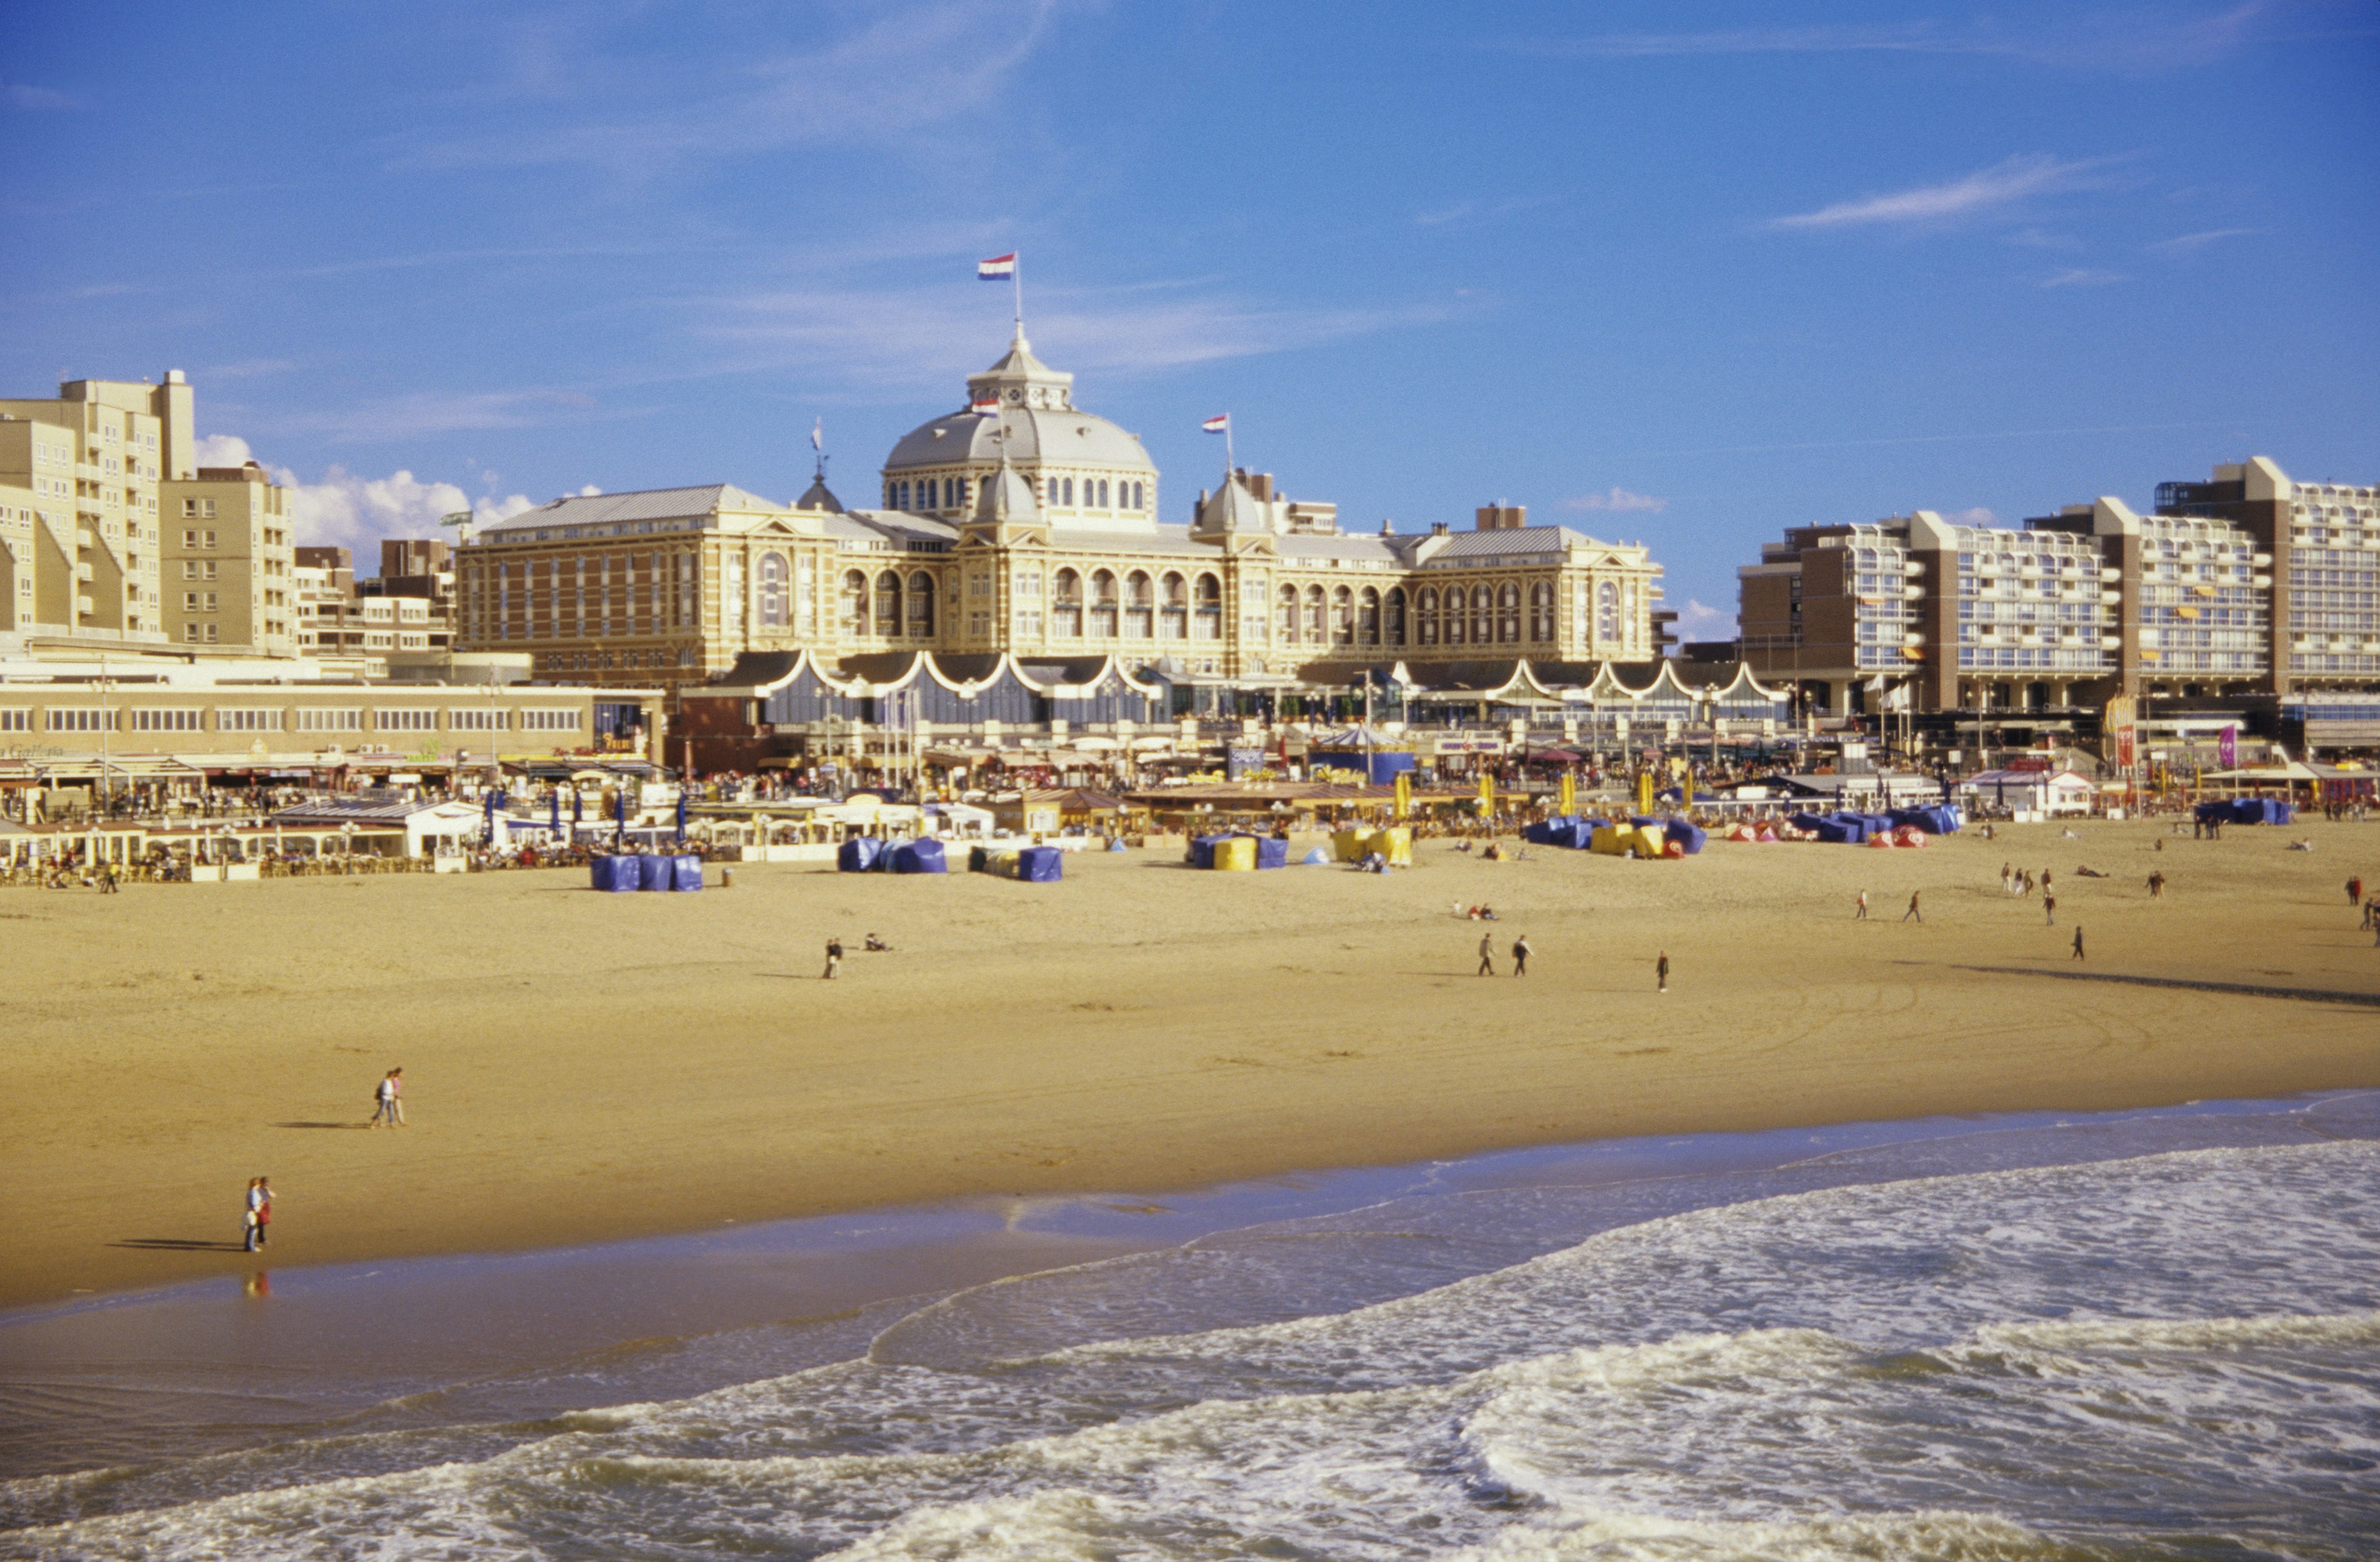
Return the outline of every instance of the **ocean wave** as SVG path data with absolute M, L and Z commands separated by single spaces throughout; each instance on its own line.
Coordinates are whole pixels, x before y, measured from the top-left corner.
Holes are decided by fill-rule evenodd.
M 883 1350 L 677 1399 L 639 1401 L 537 1421 L 312 1442 L 84 1479 L 147 1482 L 154 1506 L 0 1533 L 0 1556 L 52 1558 L 314 1556 L 328 1549 L 393 1556 L 658 1557 L 712 1553 L 870 1557 L 1313 1555 L 1339 1557 L 2014 1557 L 2175 1555 L 2193 1529 L 2220 1528 L 2248 1552 L 2347 1557 L 2368 1538 L 2368 1490 L 2380 1457 L 2380 1211 L 2369 1195 L 2380 1145 L 2352 1142 L 2220 1150 L 1807 1190 L 1604 1228 L 1553 1253 L 1332 1314 L 986 1355 L 985 1346 L 1110 1331 L 1166 1266 L 1100 1265 L 1039 1294 L 1068 1299 L 1063 1315 L 1036 1326 L 1025 1285 L 970 1292 L 877 1336 Z M 1494 1221 L 1494 1198 L 1426 1210 L 1372 1208 L 1329 1232 L 1249 1235 L 1229 1255 L 1362 1252 L 1373 1241 Z M 1514 1229 L 1475 1239 L 1536 1243 L 1566 1220 L 1605 1221 L 1611 1205 L 1564 1206 L 1606 1190 L 1530 1190 L 1508 1199 Z M 56 1515 L 65 1487 L 9 1483 L 11 1511 Z M 1439 1261 L 1391 1265 L 1406 1280 Z M 1157 1297 L 1148 1316 L 1184 1315 Z

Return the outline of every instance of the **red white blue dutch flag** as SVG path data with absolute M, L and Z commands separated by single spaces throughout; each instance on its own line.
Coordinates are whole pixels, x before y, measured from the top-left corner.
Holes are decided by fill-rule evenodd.
M 979 280 L 1006 280 L 1014 276 L 1017 253 L 1012 252 L 1002 256 L 983 260 L 978 262 L 978 273 Z
M 970 410 L 978 416 L 995 416 L 1000 410 L 1000 402 L 995 395 L 983 397 L 971 402 Z
M 1229 431 L 1230 426 L 1229 414 L 1206 418 L 1202 424 L 1203 430 L 1211 433 L 1225 433 Z

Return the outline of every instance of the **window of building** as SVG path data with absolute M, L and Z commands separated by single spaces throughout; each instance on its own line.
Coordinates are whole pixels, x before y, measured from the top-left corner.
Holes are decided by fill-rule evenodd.
M 1098 638 L 1115 639 L 1119 633 L 1118 578 L 1110 571 L 1100 568 L 1091 577 L 1091 634 Z
M 1494 639 L 1495 595 L 1492 587 L 1483 584 L 1472 588 L 1471 597 L 1472 616 L 1471 636 L 1473 645 L 1488 645 Z
M 840 594 L 841 631 L 847 636 L 858 636 L 867 634 L 868 584 L 866 575 L 858 570 L 849 570 L 844 575 Z
M 1418 643 L 1423 646 L 1438 645 L 1439 638 L 1439 592 L 1434 588 L 1424 587 L 1417 595 L 1416 602 Z
M 224 733 L 279 733 L 282 729 L 282 711 L 277 708 L 219 708 L 216 712 L 216 731 Z
M 362 729 L 363 713 L 360 708 L 336 708 L 300 707 L 297 712 L 298 733 L 359 733 Z
M 131 730 L 136 733 L 197 732 L 203 730 L 202 710 L 195 708 L 138 708 L 131 711 Z
M 52 707 L 45 709 L 45 730 L 54 733 L 93 733 L 116 730 L 115 712 L 110 708 L 68 708 Z
M 1555 588 L 1550 582 L 1539 581 L 1531 586 L 1531 596 L 1530 639 L 1548 644 L 1556 638 Z
M 1401 648 L 1407 643 L 1407 595 L 1402 587 L 1390 589 L 1384 600 L 1384 625 L 1385 644 Z
M 377 708 L 373 714 L 375 730 L 385 733 L 403 732 L 434 732 L 436 728 L 436 711 L 431 708 Z
M 1219 577 L 1203 572 L 1197 576 L 1195 587 L 1193 637 L 1204 641 L 1219 641 L 1222 636 L 1223 605 L 1221 586 Z
M 1334 648 L 1344 648 L 1354 644 L 1354 619 L 1353 594 L 1351 588 L 1342 586 L 1333 589 L 1330 599 L 1330 643 Z
M 520 712 L 523 732 L 577 732 L 581 725 L 581 712 L 576 709 L 525 709 Z
M 1357 643 L 1364 646 L 1378 646 L 1380 642 L 1381 619 L 1380 611 L 1380 596 L 1377 588 L 1366 587 L 1359 594 L 1356 600 L 1355 637 Z
M 24 733 L 30 731 L 30 709 L 27 708 L 0 708 L 0 732 L 16 733 Z
M 1278 611 L 1280 636 L 1283 645 L 1296 645 L 1299 636 L 1299 593 L 1294 586 L 1284 584 L 1278 589 Z
M 1160 605 L 1159 630 L 1160 637 L 1171 640 L 1180 640 L 1187 636 L 1188 607 L 1186 583 L 1178 572 L 1167 572 L 1160 579 Z
M 762 553 L 758 566 L 759 612 L 759 624 L 764 629 L 782 629 L 787 624 L 786 563 L 783 555 L 771 551 Z
M 1596 638 L 1608 645 L 1618 642 L 1621 638 L 1620 597 L 1616 583 L 1606 581 L 1598 584 L 1596 594 L 1597 605 Z
M 1057 637 L 1078 638 L 1083 634 L 1083 611 L 1081 576 L 1073 568 L 1062 568 L 1054 575 L 1052 586 L 1052 629 Z
M 875 605 L 875 634 L 883 636 L 897 636 L 902 633 L 904 624 L 902 607 L 902 580 L 897 571 L 886 570 L 877 575 L 874 585 Z
M 1506 583 L 1498 591 L 1498 638 L 1500 643 L 1517 643 L 1521 636 L 1521 590 L 1516 583 Z
M 908 633 L 914 638 L 931 638 L 936 631 L 936 589 L 933 575 L 920 570 L 912 574 L 908 582 L 907 601 Z
M 1148 574 L 1135 570 L 1125 579 L 1125 635 L 1127 638 L 1147 640 L 1154 636 L 1154 585 Z
M 502 708 L 467 707 L 448 708 L 448 730 L 455 732 L 501 732 L 508 730 L 509 711 Z

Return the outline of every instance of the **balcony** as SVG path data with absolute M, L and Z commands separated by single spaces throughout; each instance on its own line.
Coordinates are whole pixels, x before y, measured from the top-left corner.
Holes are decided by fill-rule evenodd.
M 2123 594 L 2119 590 L 2102 590 L 2098 595 L 2098 600 L 2101 605 L 2107 606 L 2120 605 Z
M 1904 601 L 1921 601 L 1925 596 L 1925 588 L 1921 585 L 1905 586 L 1900 596 Z
M 2119 650 L 2122 643 L 2120 636 L 2104 635 L 2099 637 L 2099 645 L 2102 649 Z

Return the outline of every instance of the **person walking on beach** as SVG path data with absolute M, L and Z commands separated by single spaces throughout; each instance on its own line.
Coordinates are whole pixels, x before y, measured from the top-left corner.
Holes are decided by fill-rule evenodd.
M 392 1068 L 380 1081 L 375 1092 L 375 1111 L 370 1126 L 405 1126 L 401 1107 L 401 1068 Z
M 2079 961 L 2085 959 L 2083 931 L 2078 924 L 2075 929 L 2072 943 L 2072 959 Z
M 1868 893 L 1863 889 L 1858 892 L 1854 920 L 1867 920 L 1869 910 Z
M 2350 877 L 2346 882 L 2347 896 L 2350 905 L 2357 905 L 2362 902 L 2363 896 L 2363 884 L 2359 875 Z
M 2147 885 L 2151 899 L 2161 899 L 2166 881 L 2165 876 L 2159 870 L 2152 872 L 2147 880 Z M 2366 917 L 2368 926 L 2370 914 L 2367 909 Z
M 1658 955 L 1656 967 L 1658 991 L 1667 993 L 1670 963 L 1667 953 L 1664 950 Z
M 1491 976 L 1495 974 L 1492 963 L 1493 956 L 1493 936 L 1483 934 L 1479 947 L 1479 963 L 1475 975 Z
M 2056 897 L 2045 891 L 2043 898 L 2046 926 L 2055 926 Z
M 2003 894 L 2013 893 L 2015 874 L 2012 864 L 2004 862 L 1999 875 Z
M 1912 890 L 1903 919 L 1904 924 L 1913 918 L 1922 925 L 1923 919 L 1920 904 L 1920 891 Z
M 1511 952 L 1514 962 L 1515 968 L 1513 973 L 1514 976 L 1525 976 L 1528 959 L 1533 951 L 1524 933 L 1513 942 Z
M 246 1193 L 244 1205 L 245 1241 L 243 1251 L 256 1252 L 265 1248 L 271 1214 L 272 1193 L 267 1177 L 251 1178 Z
M 822 979 L 832 980 L 837 978 L 844 957 L 844 950 L 838 936 L 829 938 L 826 947 L 826 962 Z

